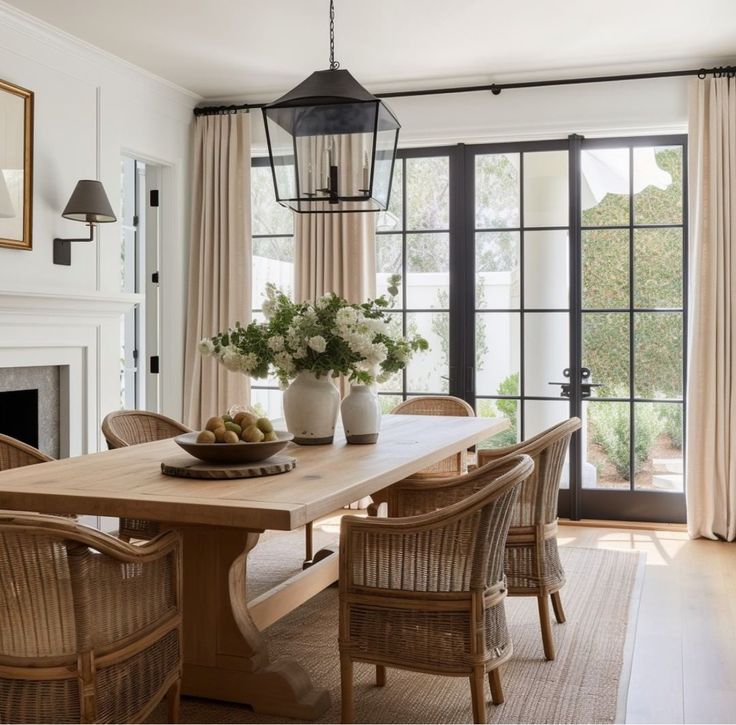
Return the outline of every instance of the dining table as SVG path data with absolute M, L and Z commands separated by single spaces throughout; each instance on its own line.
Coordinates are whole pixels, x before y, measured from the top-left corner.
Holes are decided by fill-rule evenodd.
M 172 439 L 94 453 L 0 472 L 0 508 L 47 513 L 127 517 L 160 521 L 162 529 L 177 529 L 182 533 L 183 605 L 183 694 L 250 705 L 257 713 L 316 720 L 331 704 L 328 689 L 314 684 L 303 666 L 292 657 L 270 658 L 268 643 L 268 627 L 338 580 L 338 553 L 323 553 L 314 564 L 254 599 L 248 600 L 247 558 L 266 530 L 293 531 L 498 434 L 509 426 L 507 418 L 383 415 L 379 439 L 374 445 L 349 445 L 339 428 L 331 445 L 302 446 L 291 443 L 282 453 L 297 459 L 294 469 L 278 475 L 240 479 L 206 480 L 171 477 L 162 473 L 161 462 L 185 461 L 188 457 Z

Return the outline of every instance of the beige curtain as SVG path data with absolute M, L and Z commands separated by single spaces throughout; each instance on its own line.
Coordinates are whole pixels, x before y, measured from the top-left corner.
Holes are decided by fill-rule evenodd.
M 295 214 L 295 299 L 299 301 L 315 300 L 325 293 L 334 292 L 354 304 L 375 296 L 376 286 L 375 255 L 375 213 L 360 213 L 311 214 Z
M 690 334 L 687 439 L 687 486 L 688 530 L 692 537 L 736 539 L 736 79 L 709 78 L 691 81 L 690 93 L 689 146 L 690 253 L 689 258 L 690 290 Z
M 203 359 L 196 348 L 201 337 L 209 337 L 239 321 L 246 325 L 250 318 L 251 282 L 250 175 L 250 121 L 247 113 L 203 116 L 195 118 L 192 182 L 192 205 L 185 361 L 184 418 L 188 425 L 197 428 L 210 416 L 222 413 L 231 404 L 249 402 L 249 381 L 246 376 L 228 371 L 212 358 Z

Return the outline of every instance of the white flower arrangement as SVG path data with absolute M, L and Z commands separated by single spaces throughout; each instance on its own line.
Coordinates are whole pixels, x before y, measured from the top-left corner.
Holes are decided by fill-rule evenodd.
M 199 351 L 204 356 L 213 356 L 229 370 L 241 372 L 255 378 L 265 378 L 272 372 L 284 386 L 301 371 L 309 371 L 320 377 L 324 375 L 345 375 L 353 382 L 368 384 L 385 381 L 394 373 L 404 368 L 415 351 L 427 349 L 428 343 L 420 335 L 406 338 L 393 331 L 389 323 L 392 298 L 380 297 L 362 304 L 350 304 L 332 292 L 321 297 L 314 303 L 295 303 L 273 285 L 268 284 L 262 309 L 267 321 L 263 323 L 253 322 L 244 327 L 239 324 L 199 343 Z M 395 295 L 396 281 L 390 290 Z

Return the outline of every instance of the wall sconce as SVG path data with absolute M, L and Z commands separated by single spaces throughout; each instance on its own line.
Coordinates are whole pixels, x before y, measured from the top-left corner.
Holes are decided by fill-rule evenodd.
M 71 242 L 90 242 L 94 240 L 94 233 L 95 225 L 99 223 L 108 223 L 117 221 L 103 186 L 100 181 L 90 180 L 79 180 L 62 214 L 63 218 L 86 223 L 90 227 L 89 236 L 85 238 L 65 239 L 55 238 L 53 248 L 53 264 L 71 266 Z

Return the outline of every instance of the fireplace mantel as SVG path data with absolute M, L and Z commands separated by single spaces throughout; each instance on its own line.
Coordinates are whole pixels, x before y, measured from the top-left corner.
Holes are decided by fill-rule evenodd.
M 143 295 L 133 294 L 68 293 L 63 291 L 35 291 L 14 290 L 0 292 L 0 367 L 59 366 L 62 371 L 61 439 L 60 446 L 63 455 L 78 455 L 99 450 L 103 445 L 100 432 L 100 422 L 105 414 L 120 407 L 120 321 L 123 314 L 144 300 Z
M 144 302 L 143 294 L 125 294 L 121 293 L 112 295 L 100 293 L 86 294 L 71 294 L 63 291 L 45 292 L 15 290 L 13 291 L 0 291 L 0 314 L 6 313 L 64 315 L 74 315 L 86 317 L 118 317 L 135 305 Z

